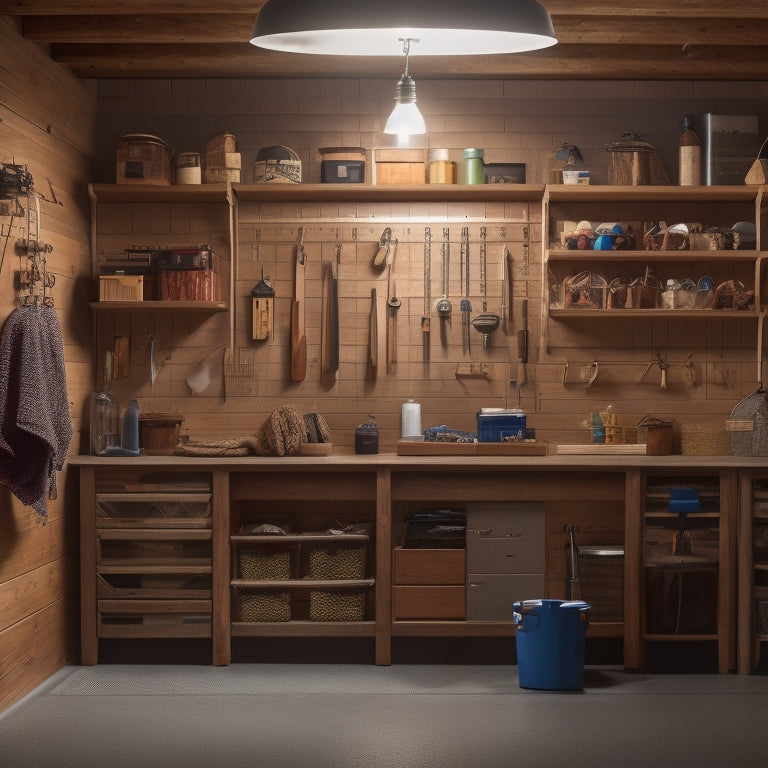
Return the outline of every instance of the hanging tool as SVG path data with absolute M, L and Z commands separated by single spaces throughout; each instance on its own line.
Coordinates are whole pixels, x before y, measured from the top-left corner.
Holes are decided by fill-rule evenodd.
M 656 366 L 659 368 L 661 376 L 660 381 L 660 390 L 664 391 L 668 390 L 667 373 L 669 366 L 661 357 L 660 352 L 656 349 L 655 357 L 649 361 L 639 377 L 638 383 L 642 383 L 642 382 L 653 367 Z
M 462 298 L 460 302 L 460 310 L 462 314 L 462 339 L 463 349 L 466 354 L 470 354 L 470 327 L 472 307 L 470 301 L 470 288 L 469 284 L 470 276 L 469 233 L 468 227 L 463 227 L 461 233 L 460 261 Z
M 338 285 L 341 245 L 337 243 L 333 260 L 327 266 L 324 277 L 323 308 L 323 330 L 321 340 L 321 365 L 323 374 L 332 375 L 337 373 L 339 365 L 339 322 L 338 299 Z
M 488 345 L 489 336 L 499 327 L 501 320 L 500 316 L 487 312 L 487 253 L 486 242 L 487 232 L 485 226 L 480 229 L 480 286 L 482 298 L 482 304 L 483 314 L 476 316 L 472 322 L 473 328 L 483 335 L 483 346 L 485 349 Z M 504 302 L 504 297 L 502 293 L 502 302 Z M 502 304 L 502 312 L 504 311 Z
M 304 228 L 299 226 L 297 235 L 294 288 L 294 297 L 291 310 L 291 381 L 296 382 L 302 382 L 306 376 L 307 356 L 307 345 L 305 327 L 305 283 L 306 253 L 304 247 Z
M 502 276 L 501 318 L 503 325 L 503 330 L 505 334 L 510 334 L 512 329 L 513 307 L 513 260 L 505 243 L 502 247 Z
M 431 301 L 431 229 L 426 226 L 425 231 L 424 253 L 423 266 L 423 299 L 424 303 L 421 321 L 422 341 L 422 357 L 425 370 L 425 375 L 428 371 L 430 356 L 430 323 Z
M 274 304 L 275 292 L 271 284 L 269 276 L 264 277 L 262 267 L 262 278 L 251 291 L 252 303 L 252 339 L 257 340 L 265 340 L 269 338 L 273 329 Z
M 522 312 L 523 328 L 518 331 L 517 339 L 519 364 L 517 374 L 517 385 L 518 389 L 527 383 L 527 370 L 526 366 L 528 361 L 529 347 L 528 308 L 528 298 L 522 300 Z
M 450 232 L 449 228 L 443 228 L 443 241 L 441 247 L 441 272 L 442 294 L 441 298 L 436 302 L 436 310 L 439 316 L 444 320 L 450 318 L 452 310 L 452 304 L 448 298 L 449 288 L 450 248 Z
M 369 345 L 368 366 L 370 375 L 375 376 L 378 364 L 378 329 L 377 306 L 377 293 L 375 287 L 371 291 L 371 303 L 369 317 Z
M 391 374 L 397 362 L 397 314 L 402 302 L 397 296 L 396 283 L 393 279 L 392 276 L 398 243 L 397 238 L 393 244 L 388 269 L 387 302 L 387 325 L 386 329 L 387 337 L 387 372 Z
M 383 231 L 378 244 L 377 250 L 374 256 L 373 265 L 378 268 L 386 266 L 391 247 L 392 231 L 390 227 L 386 227 Z
M 692 358 L 694 353 L 689 353 L 685 363 L 684 362 L 681 368 L 681 377 L 686 386 L 692 388 L 696 383 L 696 370 Z

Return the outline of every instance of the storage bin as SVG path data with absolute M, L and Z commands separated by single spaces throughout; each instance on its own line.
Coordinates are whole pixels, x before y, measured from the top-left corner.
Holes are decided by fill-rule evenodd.
M 291 620 L 291 603 L 289 590 L 263 589 L 264 590 L 241 591 L 239 597 L 239 603 L 240 621 L 247 622 L 286 622 Z
M 310 620 L 315 621 L 361 621 L 365 618 L 366 600 L 366 590 L 359 588 L 347 588 L 349 589 L 310 590 Z
M 102 275 L 99 279 L 99 301 L 123 301 L 130 302 L 143 301 L 144 295 L 144 275 L 112 275 L 106 276 Z
M 365 579 L 366 557 L 366 547 L 362 546 L 335 545 L 329 546 L 314 546 L 310 544 L 307 555 L 306 578 L 315 579 Z
M 346 147 L 329 147 L 318 150 L 322 156 L 321 167 L 321 183 L 363 183 L 365 179 L 365 152 L 364 148 Z
M 291 549 L 273 549 L 268 549 L 241 550 L 238 558 L 239 578 L 246 580 L 286 580 L 291 578 Z

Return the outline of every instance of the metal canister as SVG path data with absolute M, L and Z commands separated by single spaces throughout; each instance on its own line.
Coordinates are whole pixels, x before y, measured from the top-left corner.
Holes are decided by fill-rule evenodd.
M 369 414 L 367 421 L 359 425 L 355 431 L 355 454 L 378 454 L 378 427 L 373 414 Z
M 468 148 L 463 150 L 463 175 L 462 182 L 465 184 L 484 184 L 484 150 L 476 148 Z

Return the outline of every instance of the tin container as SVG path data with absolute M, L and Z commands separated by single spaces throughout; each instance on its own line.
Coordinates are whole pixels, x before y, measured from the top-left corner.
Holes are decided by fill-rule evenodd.
M 116 183 L 140 183 L 162 185 L 170 185 L 172 180 L 171 158 L 173 151 L 166 142 L 156 136 L 145 134 L 127 134 L 118 139 L 116 157 Z

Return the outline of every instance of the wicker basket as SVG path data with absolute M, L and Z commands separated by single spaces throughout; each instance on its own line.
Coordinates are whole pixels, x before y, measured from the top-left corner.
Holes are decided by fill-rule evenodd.
M 730 455 L 730 441 L 724 423 L 718 422 L 711 423 L 690 423 L 682 424 L 680 428 L 681 448 L 681 455 L 714 456 Z
M 239 598 L 240 620 L 244 622 L 286 622 L 291 620 L 291 607 L 290 592 L 286 590 L 265 590 L 241 592 Z
M 308 552 L 306 577 L 312 579 L 360 579 L 365 578 L 366 561 L 366 546 L 333 545 L 335 546 L 314 547 Z
M 253 550 L 244 550 L 239 553 L 239 578 L 246 580 L 286 580 L 291 578 L 291 551 L 286 549 L 280 550 L 269 550 L 255 549 Z
M 757 601 L 756 629 L 758 634 L 763 635 L 768 635 L 768 601 Z
M 310 620 L 315 621 L 362 621 L 365 615 L 366 603 L 366 589 L 351 588 L 340 590 L 311 590 L 310 595 Z

